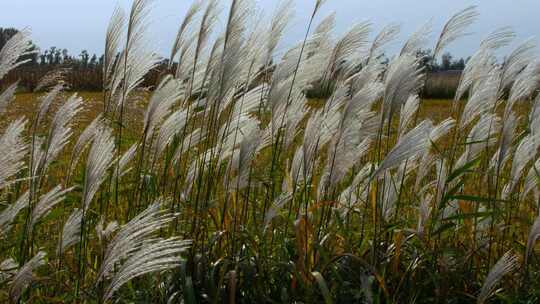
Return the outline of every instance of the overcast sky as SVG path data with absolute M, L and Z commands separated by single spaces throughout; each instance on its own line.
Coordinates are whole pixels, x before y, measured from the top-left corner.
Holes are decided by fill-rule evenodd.
M 453 44 L 448 50 L 458 57 L 471 55 L 478 45 L 479 40 L 493 30 L 502 26 L 512 26 L 517 35 L 516 43 L 531 37 L 538 43 L 540 35 L 540 23 L 538 19 L 540 0 L 485 0 L 481 1 L 449 0 L 328 0 L 319 14 L 319 19 L 332 12 L 336 12 L 336 30 L 341 33 L 357 22 L 368 20 L 372 22 L 375 32 L 385 25 L 391 23 L 399 23 L 402 29 L 398 43 L 405 40 L 408 35 L 431 18 L 435 34 L 439 32 L 447 18 L 456 12 L 470 5 L 477 5 L 480 16 L 478 20 L 470 29 L 473 34 Z M 71 54 L 79 54 L 81 50 L 85 49 L 92 53 L 102 54 L 105 33 L 109 18 L 116 4 L 119 4 L 128 11 L 131 0 L 0 0 L 2 2 L 0 12 L 0 27 L 31 28 L 34 42 L 43 49 L 55 46 L 68 49 Z M 150 27 L 151 41 L 155 46 L 155 50 L 161 54 L 168 54 L 180 21 L 192 0 L 155 0 L 152 10 Z M 288 29 L 284 43 L 289 44 L 302 38 L 314 0 L 295 0 L 295 17 Z M 258 0 L 256 4 L 270 16 L 277 5 L 278 0 Z M 224 12 L 230 0 L 221 0 L 220 4 Z

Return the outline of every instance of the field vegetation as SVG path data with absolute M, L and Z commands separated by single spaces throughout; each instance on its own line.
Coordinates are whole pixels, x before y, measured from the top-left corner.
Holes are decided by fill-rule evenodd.
M 538 303 L 540 299 L 540 264 L 537 240 L 540 236 L 540 96 L 540 66 L 532 41 L 519 42 L 502 60 L 494 54 L 507 48 L 516 36 L 509 28 L 494 29 L 479 45 L 459 78 L 456 96 L 450 100 L 422 100 L 418 95 L 429 80 L 417 54 L 433 37 L 437 38 L 428 59 L 436 59 L 467 31 L 478 15 L 473 6 L 451 16 L 442 29 L 432 29 L 428 23 L 409 36 L 401 50 L 386 63 L 383 59 L 384 48 L 399 35 L 399 27 L 390 24 L 372 38 L 370 22 L 355 23 L 345 34 L 334 34 L 334 14 L 314 23 L 325 0 L 316 0 L 302 41 L 280 52 L 280 41 L 292 16 L 292 1 L 282 1 L 264 23 L 250 0 L 231 0 L 226 7 L 218 0 L 195 1 L 181 23 L 165 71 L 151 89 L 141 85 L 146 74 L 162 62 L 147 42 L 146 26 L 150 19 L 150 0 L 134 0 L 130 11 L 115 10 L 108 25 L 102 69 L 102 93 L 70 93 L 62 70 L 46 73 L 32 93 L 17 94 L 17 81 L 0 92 L 0 301 L 15 303 L 510 303 Z M 0 49 L 0 79 L 25 61 L 33 50 L 29 31 L 20 31 Z M 328 92 L 328 99 L 307 99 L 307 93 L 315 91 Z

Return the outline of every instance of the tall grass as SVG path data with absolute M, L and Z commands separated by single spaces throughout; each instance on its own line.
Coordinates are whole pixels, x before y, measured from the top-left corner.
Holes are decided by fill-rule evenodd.
M 540 302 L 540 266 L 535 249 L 540 233 L 539 196 L 540 100 L 540 66 L 531 42 L 522 43 L 501 62 L 494 53 L 510 43 L 515 35 L 505 27 L 485 37 L 460 78 L 451 113 L 434 120 L 419 114 L 423 101 L 418 98 L 427 78 L 415 53 L 426 45 L 430 31 L 426 25 L 413 34 L 399 53 L 386 63 L 380 58 L 385 46 L 399 35 L 399 27 L 388 25 L 370 42 L 370 24 L 364 21 L 341 36 L 334 36 L 334 14 L 315 24 L 324 1 L 315 1 L 304 39 L 283 52 L 279 44 L 291 17 L 291 2 L 282 2 L 267 24 L 261 21 L 251 0 L 231 0 L 223 29 L 216 27 L 222 5 L 216 1 L 196 1 L 182 22 L 171 51 L 169 71 L 150 92 L 140 86 L 145 75 L 157 65 L 158 58 L 148 47 L 146 30 L 151 1 L 135 0 L 129 15 L 116 8 L 106 35 L 102 105 L 88 125 L 78 118 L 89 106 L 80 96 L 67 94 L 61 78 L 48 81 L 35 112 L 13 120 L 3 112 L 16 104 L 15 84 L 0 94 L 0 114 L 7 119 L 0 140 L 0 299 L 5 302 L 70 303 L 136 302 L 183 303 L 393 303 Z M 467 32 L 477 15 L 474 6 L 452 15 L 433 46 L 435 57 Z M 16 67 L 30 46 L 29 32 L 22 31 L 0 51 L 0 77 Z M 331 93 L 326 100 L 309 101 L 305 95 L 312 89 Z

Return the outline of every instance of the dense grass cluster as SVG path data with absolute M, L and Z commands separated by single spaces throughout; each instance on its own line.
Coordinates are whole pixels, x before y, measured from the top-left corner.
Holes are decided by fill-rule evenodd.
M 513 41 L 514 33 L 507 28 L 497 29 L 481 42 L 461 77 L 450 115 L 431 119 L 420 114 L 419 93 L 426 79 L 416 52 L 427 43 L 431 30 L 428 24 L 413 34 L 387 65 L 380 61 L 384 47 L 399 34 L 399 26 L 387 26 L 369 42 L 371 24 L 361 22 L 339 37 L 333 35 L 334 15 L 314 24 L 324 0 L 316 0 L 304 40 L 284 52 L 276 51 L 291 15 L 291 2 L 282 2 L 267 24 L 260 21 L 250 0 L 231 0 L 221 32 L 216 29 L 220 8 L 217 0 L 195 1 L 182 22 L 171 52 L 169 71 L 150 92 L 141 88 L 142 79 L 160 60 L 145 41 L 150 1 L 135 0 L 128 15 L 117 8 L 108 28 L 103 69 L 102 103 L 90 122 L 79 119 L 90 103 L 77 95 L 66 94 L 61 72 L 49 74 L 40 81 L 39 105 L 20 118 L 7 114 L 14 103 L 17 82 L 0 94 L 3 129 L 0 144 L 0 302 L 67 303 L 137 302 L 142 303 L 484 303 L 490 301 L 532 303 L 540 302 L 540 263 L 534 250 L 540 233 L 539 201 L 540 97 L 535 97 L 539 87 L 540 69 L 532 42 L 522 43 L 501 61 L 493 54 Z M 478 13 L 469 7 L 451 17 L 438 36 L 433 56 L 437 57 L 451 43 L 463 35 Z M 29 32 L 20 32 L 0 52 L 0 79 L 22 62 L 17 59 L 29 52 Z M 331 92 L 327 100 L 308 101 L 305 94 L 314 88 Z

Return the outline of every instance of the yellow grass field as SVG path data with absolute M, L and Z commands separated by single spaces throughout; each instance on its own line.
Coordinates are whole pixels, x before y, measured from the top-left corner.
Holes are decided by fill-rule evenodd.
M 439 122 L 451 115 L 452 107 L 452 100 L 440 99 L 423 99 L 420 105 L 419 112 L 419 118 L 430 118 L 435 122 Z M 15 100 L 8 110 L 9 117 L 17 117 L 21 115 L 31 115 L 35 110 L 39 102 L 39 98 L 43 94 L 33 93 L 23 93 L 17 94 Z M 84 122 L 89 123 L 102 109 L 102 92 L 75 92 L 84 99 L 85 110 L 82 115 L 79 115 L 79 121 L 84 123 L 75 125 L 78 127 L 85 127 Z M 140 127 L 140 121 L 144 109 L 141 100 L 134 106 L 130 107 L 130 115 L 132 126 Z M 73 93 L 65 93 L 67 94 L 74 94 Z

